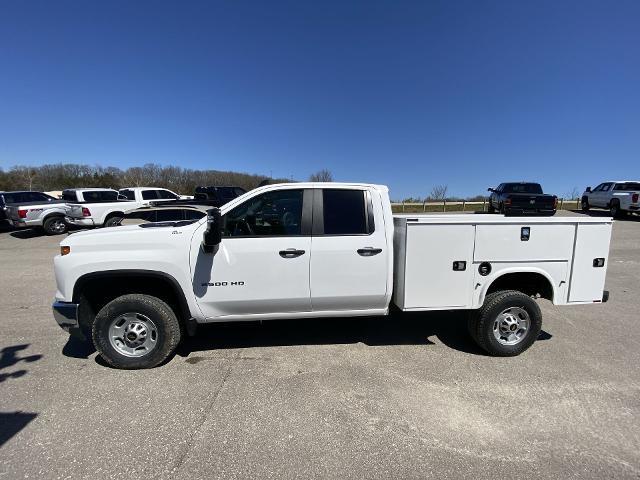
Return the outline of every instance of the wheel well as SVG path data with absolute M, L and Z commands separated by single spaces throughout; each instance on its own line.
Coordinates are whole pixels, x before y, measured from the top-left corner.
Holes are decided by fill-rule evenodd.
M 486 295 L 501 290 L 516 290 L 531 296 L 538 296 L 553 301 L 553 287 L 549 280 L 542 274 L 534 272 L 515 272 L 505 274 L 494 280 L 487 290 Z
M 133 271 L 111 271 L 109 272 L 99 272 L 81 277 L 74 285 L 73 302 L 79 304 L 79 323 L 85 328 L 90 327 L 96 315 L 107 303 L 120 296 L 127 294 L 146 294 L 161 299 L 171 307 L 181 323 L 185 321 L 191 317 L 184 293 L 175 279 L 169 275 L 159 272 Z
M 105 221 L 113 217 L 124 217 L 124 212 L 111 212 L 105 217 Z
M 60 217 L 64 219 L 65 214 L 58 212 L 54 212 L 48 214 L 43 217 L 43 222 L 51 218 L 58 217 Z

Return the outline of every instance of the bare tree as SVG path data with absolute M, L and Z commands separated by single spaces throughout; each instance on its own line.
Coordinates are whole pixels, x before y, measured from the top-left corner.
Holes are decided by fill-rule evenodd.
M 33 190 L 34 182 L 38 175 L 38 170 L 35 168 L 27 166 L 16 166 L 11 169 L 11 173 L 17 178 L 21 185 L 23 185 L 29 190 Z
M 327 169 L 322 169 L 310 175 L 309 180 L 309 181 L 314 182 L 333 182 L 333 176 L 331 172 Z
M 428 198 L 432 200 L 441 201 L 446 199 L 448 187 L 447 185 L 437 185 L 432 188 L 431 193 L 430 193 Z
M 567 193 L 565 197 L 566 199 L 575 200 L 579 198 L 580 192 L 577 187 L 573 187 L 572 190 Z

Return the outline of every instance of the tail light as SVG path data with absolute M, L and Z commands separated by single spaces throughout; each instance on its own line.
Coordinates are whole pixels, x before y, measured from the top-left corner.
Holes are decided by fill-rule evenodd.
M 91 213 L 89 209 L 85 207 L 82 207 L 82 213 L 83 217 L 87 217 L 91 216 Z
M 26 218 L 27 216 L 28 210 L 20 209 L 18 211 L 18 217 L 21 218 Z
M 512 200 L 511 198 L 507 198 L 506 200 L 505 198 L 504 204 L 506 205 L 510 205 L 512 204 Z
M 633 203 L 637 203 L 639 199 L 639 195 L 638 193 L 634 193 L 633 195 L 632 193 L 632 201 Z

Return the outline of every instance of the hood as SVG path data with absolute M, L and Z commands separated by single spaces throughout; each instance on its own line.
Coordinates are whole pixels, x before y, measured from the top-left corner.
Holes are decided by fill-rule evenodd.
M 199 225 L 200 221 L 192 222 L 180 221 L 182 222 L 163 222 L 100 228 L 69 233 L 69 234 L 61 243 L 61 245 L 91 245 L 120 244 L 126 247 L 135 244 L 144 244 L 150 242 L 162 242 L 162 239 L 174 239 L 182 237 L 190 237 L 192 233 Z

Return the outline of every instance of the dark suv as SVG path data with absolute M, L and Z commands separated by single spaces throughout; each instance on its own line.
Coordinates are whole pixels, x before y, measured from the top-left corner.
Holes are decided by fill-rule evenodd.
M 207 204 L 217 207 L 219 207 L 247 192 L 243 188 L 231 186 L 200 186 L 195 188 L 194 200 L 207 200 Z

